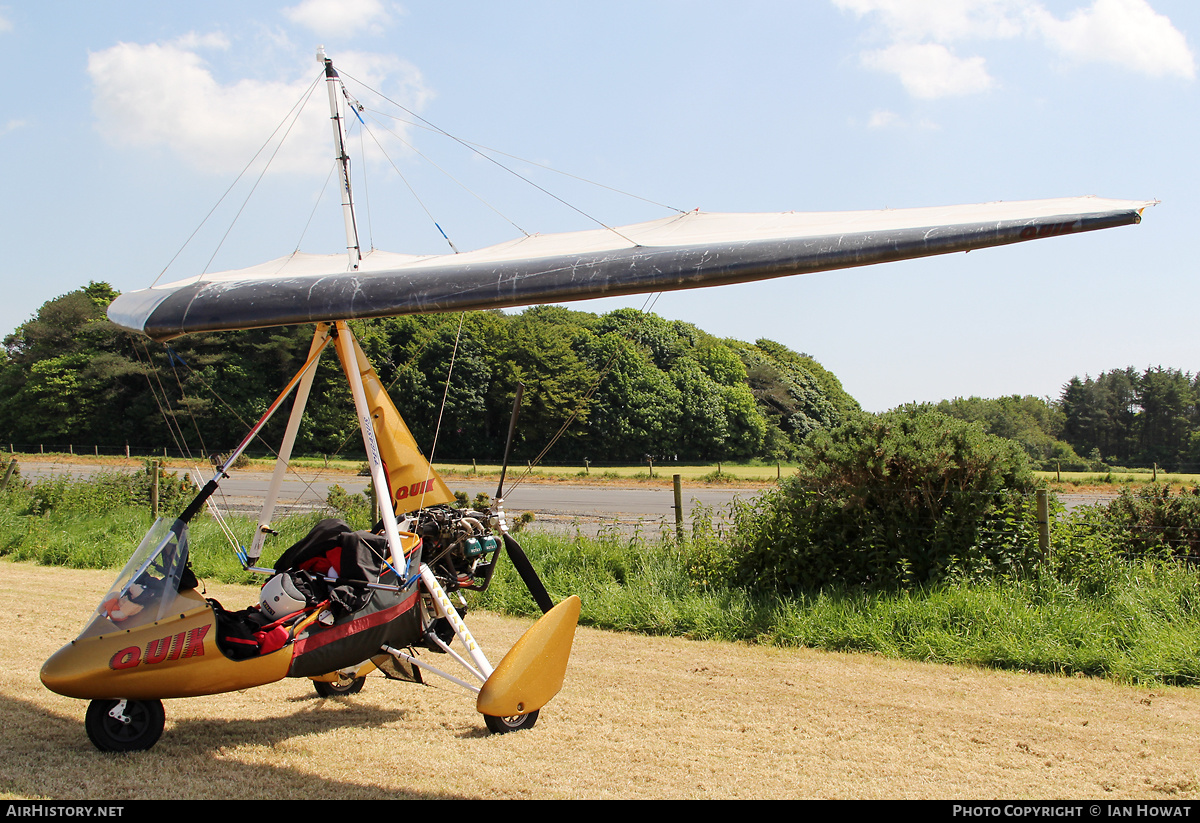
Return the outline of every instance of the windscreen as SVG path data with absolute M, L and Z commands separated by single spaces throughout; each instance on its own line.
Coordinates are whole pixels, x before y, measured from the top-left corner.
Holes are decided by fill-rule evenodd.
M 114 629 L 125 630 L 156 621 L 175 611 L 180 580 L 186 568 L 188 555 L 188 531 L 185 523 L 160 518 L 152 526 L 101 601 L 80 637 L 111 633 Z

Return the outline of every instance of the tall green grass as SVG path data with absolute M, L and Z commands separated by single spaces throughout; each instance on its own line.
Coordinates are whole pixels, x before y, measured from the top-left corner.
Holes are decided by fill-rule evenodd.
M 577 593 L 583 600 L 581 623 L 599 628 L 659 635 L 875 654 L 911 660 L 1110 678 L 1125 683 L 1191 685 L 1200 682 L 1200 574 L 1184 565 L 1157 559 L 1128 560 L 1106 568 L 1106 585 L 1096 587 L 1094 579 L 1060 582 L 1048 567 L 1028 577 L 930 585 L 911 590 L 873 591 L 857 588 L 829 588 L 794 596 L 774 596 L 716 584 L 698 584 L 689 573 L 691 545 L 673 542 L 533 534 L 521 541 L 554 598 Z M 533 616 L 538 612 L 511 564 L 502 566 L 480 605 L 500 611 Z
M 109 488 L 100 488 L 93 496 L 76 489 L 64 495 L 52 495 L 53 505 L 46 504 L 47 495 L 35 485 L 0 493 L 0 557 L 45 565 L 90 569 L 120 569 L 154 522 L 147 505 L 114 496 Z M 199 578 L 228 583 L 261 583 L 261 577 L 243 569 L 234 545 L 244 548 L 253 536 L 257 523 L 246 518 L 230 518 L 233 543 L 212 517 L 202 513 L 189 525 L 191 567 Z M 280 534 L 272 538 L 266 558 L 270 560 L 308 532 L 320 515 L 284 518 L 275 528 Z

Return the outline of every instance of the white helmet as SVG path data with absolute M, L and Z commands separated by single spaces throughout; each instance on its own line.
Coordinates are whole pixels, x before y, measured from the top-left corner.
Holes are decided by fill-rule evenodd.
M 260 594 L 260 606 L 263 614 L 272 619 L 276 620 L 304 609 L 307 604 L 305 597 L 297 588 L 287 573 L 278 573 L 267 581 L 262 588 Z

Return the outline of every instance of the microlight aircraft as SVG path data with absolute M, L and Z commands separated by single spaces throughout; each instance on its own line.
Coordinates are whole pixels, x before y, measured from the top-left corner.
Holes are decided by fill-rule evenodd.
M 420 681 L 424 671 L 447 679 L 472 692 L 489 731 L 528 729 L 563 684 L 582 603 L 573 595 L 555 604 L 507 525 L 503 507 L 503 470 L 494 506 L 481 511 L 452 507 L 453 495 L 424 457 L 345 321 L 362 318 L 500 308 L 739 283 L 997 246 L 1138 223 L 1151 202 L 1084 197 L 880 211 L 764 214 L 683 213 L 652 222 L 554 235 L 538 235 L 471 252 L 426 257 L 359 250 L 342 113 L 358 112 L 330 59 L 319 49 L 329 100 L 348 249 L 345 255 L 292 254 L 251 268 L 216 273 L 120 295 L 107 310 L 113 322 L 160 342 L 191 333 L 315 323 L 308 361 L 178 519 L 159 521 L 144 538 L 78 637 L 44 663 L 42 682 L 56 693 L 91 701 L 84 722 L 89 737 L 102 751 L 149 749 L 165 729 L 162 700 L 241 690 L 291 677 L 311 678 L 320 695 L 353 694 L 376 669 L 389 679 Z M 319 357 L 332 345 L 351 389 L 382 520 L 374 531 L 353 531 L 341 521 L 324 521 L 267 569 L 257 566 Z M 268 576 L 258 604 L 233 614 L 200 594 L 188 564 L 188 524 L 209 501 L 239 454 L 294 389 L 296 394 L 255 540 L 238 554 L 244 567 Z M 486 590 L 502 556 L 508 555 L 544 614 L 493 668 L 466 625 L 464 592 Z M 441 652 L 462 665 L 467 681 L 430 664 L 420 653 Z

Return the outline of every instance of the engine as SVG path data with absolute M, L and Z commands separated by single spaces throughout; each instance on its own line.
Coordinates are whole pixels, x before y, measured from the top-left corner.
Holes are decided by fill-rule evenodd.
M 407 529 L 423 538 L 423 561 L 432 569 L 443 587 L 448 591 L 463 589 L 483 591 L 489 583 L 501 540 L 491 529 L 492 514 L 489 509 L 457 508 L 442 505 L 427 508 L 413 514 Z

